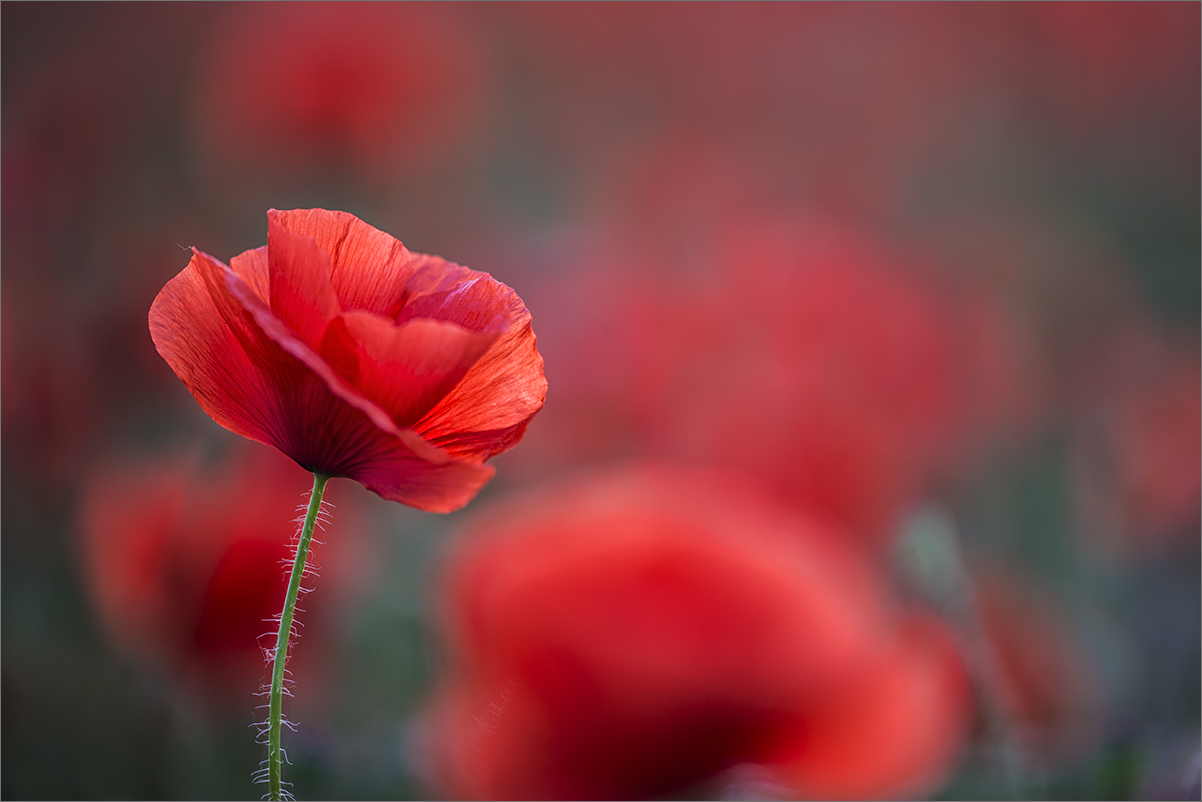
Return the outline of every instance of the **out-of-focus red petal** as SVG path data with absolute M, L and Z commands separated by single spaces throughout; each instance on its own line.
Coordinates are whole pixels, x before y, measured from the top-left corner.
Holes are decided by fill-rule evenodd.
M 536 349 L 536 337 L 531 326 L 529 313 L 523 309 L 522 315 L 497 339 L 457 386 L 414 426 L 426 439 L 455 456 L 463 458 L 485 459 L 510 447 L 521 437 L 532 416 L 542 407 L 547 389 L 547 382 L 543 372 L 543 359 Z
M 780 510 L 752 486 L 729 474 L 647 467 L 515 500 L 477 520 L 448 561 L 445 621 L 454 672 L 432 714 L 428 757 L 435 782 L 446 782 L 450 794 L 467 798 L 645 798 L 675 793 L 734 764 L 756 759 L 787 733 L 793 719 L 845 689 L 877 657 L 890 633 L 875 575 L 817 523 Z
M 934 619 L 923 615 L 907 623 L 894 646 L 883 651 L 878 661 L 844 692 L 832 697 L 807 715 L 790 746 L 769 762 L 775 774 L 807 799 L 898 799 L 919 797 L 933 791 L 949 773 L 963 743 L 972 712 L 970 690 L 960 657 L 948 631 Z
M 292 551 L 286 543 L 246 537 L 233 541 L 219 559 L 204 589 L 193 634 L 194 646 L 205 652 L 233 651 L 255 645 L 257 639 L 268 630 L 265 623 L 283 607 L 287 578 L 283 570 L 273 570 L 278 566 L 290 562 Z
M 463 378 L 470 368 L 497 338 L 497 333 L 475 333 L 455 324 L 427 318 L 414 318 L 398 326 L 391 321 L 367 312 L 353 311 L 341 316 L 344 324 L 358 348 L 360 362 L 356 387 L 390 414 L 398 426 L 410 427 Z
M 289 229 L 276 216 L 269 213 L 268 243 L 269 305 L 273 314 L 292 329 L 300 339 L 312 346 L 319 342 L 329 321 L 339 313 L 339 304 L 330 282 L 330 253 L 321 248 L 312 237 Z
M 243 710 L 247 693 L 261 678 L 263 666 L 260 637 L 271 629 L 266 621 L 280 611 L 287 577 L 280 560 L 290 561 L 289 540 L 295 533 L 294 510 L 313 479 L 280 452 L 234 438 L 233 449 L 203 467 L 194 448 L 170 455 L 114 455 L 97 464 L 84 485 L 78 520 L 82 562 L 80 567 L 101 623 L 117 651 L 202 693 L 207 701 L 233 703 Z M 325 545 L 314 544 L 309 560 L 322 568 L 323 602 L 341 602 L 369 580 L 363 573 L 359 488 L 346 481 L 328 489 L 338 508 Z M 319 677 L 309 673 L 328 658 L 328 604 L 307 614 L 294 669 L 307 676 L 306 686 Z
M 120 647 L 151 658 L 174 644 L 156 644 L 154 635 L 174 623 L 166 611 L 172 598 L 163 567 L 171 561 L 169 530 L 184 508 L 188 488 L 190 460 L 184 459 L 172 464 L 160 465 L 152 472 L 131 464 L 110 465 L 108 471 L 96 473 L 85 486 L 80 508 L 83 570 L 105 629 Z
M 360 309 L 394 319 L 407 294 L 406 283 L 420 262 L 419 258 L 407 250 L 399 240 L 345 212 L 319 209 L 281 211 L 272 209 L 268 211 L 269 228 L 288 230 L 294 234 L 313 238 L 318 248 L 330 257 L 329 283 L 341 308 L 345 310 Z

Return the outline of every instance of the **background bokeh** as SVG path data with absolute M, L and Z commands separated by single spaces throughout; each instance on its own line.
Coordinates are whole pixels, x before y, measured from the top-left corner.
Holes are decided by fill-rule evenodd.
M 2 795 L 6 798 L 249 798 L 261 748 L 252 741 L 259 665 L 245 611 L 258 611 L 308 482 L 304 471 L 216 426 L 153 349 L 145 317 L 156 292 L 187 264 L 189 245 L 223 259 L 265 243 L 267 208 L 342 208 L 422 251 L 488 272 L 516 290 L 531 310 L 551 390 L 520 446 L 495 460 L 498 476 L 466 512 L 439 516 L 402 508 L 341 480 L 294 668 L 298 686 L 290 773 L 298 798 L 413 798 L 434 794 L 413 733 L 443 662 L 430 602 L 438 564 L 465 515 L 562 476 L 646 459 L 718 466 L 756 478 L 781 502 L 825 514 L 899 576 L 890 546 L 931 520 L 952 524 L 1041 767 L 1019 794 L 1070 798 L 1197 798 L 1200 716 L 1200 194 L 1200 20 L 1198 3 L 878 4 L 209 4 L 5 3 L 0 9 L 2 120 Z M 934 794 L 993 799 L 1014 791 L 990 761 L 980 726 Z

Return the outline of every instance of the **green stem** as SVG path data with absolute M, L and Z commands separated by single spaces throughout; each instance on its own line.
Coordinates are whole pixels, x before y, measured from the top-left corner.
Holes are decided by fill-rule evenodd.
M 292 624 L 302 576 L 304 572 L 308 552 L 325 488 L 330 477 L 315 473 L 314 482 L 291 573 L 280 621 L 275 650 L 269 702 L 268 757 L 269 799 L 277 802 L 282 799 L 281 754 L 282 690 Z
M 971 576 L 960 548 L 959 535 L 951 518 L 934 506 L 913 514 L 902 542 L 902 558 L 909 573 L 927 595 L 945 614 L 959 635 L 967 669 L 979 692 L 986 736 L 992 748 L 991 759 L 997 763 L 1006 792 L 1003 798 L 1020 799 L 1032 793 L 1038 798 L 1043 795 L 1043 771 L 1037 756 L 1028 746 L 1013 709 L 1012 695 L 1007 689 L 998 656 L 981 617 Z

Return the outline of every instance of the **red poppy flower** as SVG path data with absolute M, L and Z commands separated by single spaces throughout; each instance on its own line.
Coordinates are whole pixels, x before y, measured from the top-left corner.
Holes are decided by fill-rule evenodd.
M 188 267 L 162 289 L 149 312 L 150 329 L 156 348 L 205 409 L 219 424 L 245 437 L 275 446 L 311 472 L 353 478 L 381 496 L 430 511 L 447 512 L 468 502 L 495 471 L 483 461 L 515 445 L 544 400 L 546 384 L 529 314 L 517 294 L 488 276 L 428 255 L 410 253 L 401 242 L 346 213 L 321 210 L 269 211 L 268 246 L 237 255 L 228 267 L 196 249 Z
M 861 538 L 881 544 L 894 532 L 899 514 L 942 475 L 962 465 L 1015 419 L 1028 394 L 1030 372 L 1015 326 L 988 297 L 959 292 L 875 242 L 866 232 L 828 220 L 824 225 L 769 217 L 738 219 L 707 229 L 687 261 L 688 270 L 657 285 L 633 277 L 611 317 L 626 331 L 626 402 L 651 454 L 739 468 L 771 483 L 780 494 L 834 519 Z M 628 288 L 646 287 L 641 296 Z
M 82 571 L 100 622 L 116 650 L 148 666 L 182 677 L 186 683 L 241 705 L 264 672 L 260 638 L 272 629 L 271 617 L 278 615 L 283 603 L 297 507 L 310 483 L 303 473 L 276 452 L 247 445 L 210 470 L 201 470 L 193 454 L 157 461 L 113 459 L 97 468 L 83 490 L 79 521 Z M 358 518 L 353 498 L 338 489 L 330 491 L 339 510 L 332 527 L 319 536 L 330 543 L 315 550 L 323 572 L 322 597 L 344 597 L 362 582 Z M 325 603 L 309 617 L 294 671 L 311 674 L 325 631 L 323 613 L 332 607 Z
M 544 494 L 479 518 L 447 565 L 443 621 L 454 663 L 426 720 L 424 754 L 434 784 L 456 798 L 649 798 L 697 788 L 743 762 L 765 762 L 774 775 L 805 794 L 814 788 L 824 795 L 886 795 L 943 777 L 961 741 L 969 705 L 955 652 L 929 648 L 930 637 L 898 629 L 877 578 L 834 532 L 781 511 L 734 476 L 661 469 L 636 470 Z

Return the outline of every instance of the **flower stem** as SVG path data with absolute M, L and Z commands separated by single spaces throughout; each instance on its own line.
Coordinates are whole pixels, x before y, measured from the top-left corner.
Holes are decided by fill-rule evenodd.
M 991 760 L 999 771 L 1004 788 L 1000 798 L 1021 799 L 1033 794 L 1036 799 L 1045 795 L 1043 770 L 1037 755 L 1028 745 L 1014 709 L 1013 693 L 1004 676 L 993 642 L 985 628 L 978 606 L 972 578 L 962 552 L 955 523 L 945 512 L 933 506 L 916 512 L 908 523 L 906 535 L 901 542 L 903 563 L 911 577 L 946 616 L 957 632 L 968 671 L 979 694 Z
M 315 473 L 313 485 L 306 514 L 300 535 L 281 615 L 274 656 L 269 703 L 268 760 L 269 799 L 277 802 L 282 799 L 281 754 L 282 690 L 291 630 L 302 576 L 304 572 L 307 556 L 326 485 L 330 477 Z

